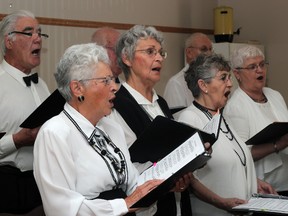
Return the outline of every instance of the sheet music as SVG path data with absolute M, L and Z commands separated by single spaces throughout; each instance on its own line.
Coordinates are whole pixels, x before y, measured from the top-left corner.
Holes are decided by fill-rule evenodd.
M 213 116 L 211 120 L 207 123 L 203 129 L 203 131 L 208 133 L 210 134 L 214 134 L 215 137 L 218 138 L 219 131 L 220 127 L 221 115 L 219 112 Z
M 248 203 L 237 206 L 233 208 L 233 210 L 237 210 L 237 209 L 241 210 L 254 211 L 268 212 L 279 213 L 288 214 L 288 200 L 279 198 L 280 199 L 274 198 L 270 198 L 256 197 L 252 197 L 248 202 Z
M 204 153 L 205 151 L 204 146 L 198 132 L 197 132 L 188 139 L 182 144 L 164 158 L 159 161 L 146 170 L 139 176 L 138 181 L 138 185 L 142 184 L 148 180 L 155 179 L 164 179 L 164 180 L 168 178 L 178 171 L 180 169 L 190 162 L 199 155 Z

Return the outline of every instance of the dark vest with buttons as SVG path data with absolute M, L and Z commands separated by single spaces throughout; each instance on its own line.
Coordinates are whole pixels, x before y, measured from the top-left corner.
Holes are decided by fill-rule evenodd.
M 113 101 L 114 107 L 120 114 L 127 124 L 135 134 L 137 138 L 151 122 L 150 118 L 124 86 L 122 85 L 118 91 L 117 91 L 115 100 Z M 176 215 L 176 206 L 175 197 L 174 193 L 169 193 L 161 199 L 158 200 L 157 205 L 157 213 L 153 216 L 172 216 Z M 181 193 L 181 216 L 192 216 L 189 194 L 187 190 Z M 159 99 L 157 101 L 160 107 L 163 112 L 168 118 L 173 119 L 173 117 L 171 113 L 167 103 L 162 97 L 158 95 Z M 136 160 L 132 162 L 137 162 Z

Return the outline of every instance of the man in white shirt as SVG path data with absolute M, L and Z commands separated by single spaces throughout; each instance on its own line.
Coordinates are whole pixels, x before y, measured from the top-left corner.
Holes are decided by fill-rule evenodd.
M 21 10 L 12 13 L 3 18 L 0 24 L 0 37 L 3 60 L 0 66 L 0 98 L 1 102 L 0 109 L 0 131 L 6 133 L 0 140 L 0 177 L 1 193 L 0 212 L 22 214 L 39 210 L 39 216 L 42 209 L 40 195 L 33 176 L 33 145 L 39 128 L 30 129 L 26 128 L 19 128 L 20 125 L 50 94 L 47 86 L 43 80 L 39 78 L 37 74 L 31 71 L 40 64 L 40 54 L 42 46 L 42 38 L 46 38 L 49 36 L 41 33 L 41 28 L 38 22 L 32 13 L 28 11 Z
M 164 93 L 163 97 L 167 102 L 170 108 L 186 107 L 190 105 L 193 101 L 193 97 L 191 92 L 188 88 L 184 76 L 185 73 L 188 69 L 191 62 L 201 53 L 205 53 L 210 54 L 212 51 L 212 43 L 208 36 L 202 33 L 193 33 L 190 37 L 186 39 L 185 44 L 185 52 L 186 64 L 184 68 L 179 72 L 170 78 L 167 83 Z

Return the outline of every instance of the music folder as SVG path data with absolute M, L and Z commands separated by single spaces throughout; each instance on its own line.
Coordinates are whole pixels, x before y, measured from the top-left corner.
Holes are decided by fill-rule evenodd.
M 257 213 L 267 215 L 288 215 L 288 197 L 286 196 L 277 195 L 271 194 L 252 194 L 252 196 L 248 201 L 247 203 L 236 206 L 232 208 L 232 211 L 242 215 L 244 213 L 252 213 L 250 212 Z
M 251 145 L 255 145 L 259 144 L 272 142 L 276 140 L 287 133 L 288 133 L 288 122 L 273 122 L 267 126 L 251 138 L 247 141 L 246 140 L 246 144 Z
M 7 133 L 5 132 L 0 132 L 0 139 Z
M 20 126 L 20 127 L 24 128 L 28 128 L 32 129 L 40 126 L 46 122 L 48 120 L 53 117 L 57 115 L 63 110 L 65 102 L 67 102 L 65 100 L 58 90 L 57 88 L 49 97 L 34 110 L 24 121 Z
M 131 208 L 148 207 L 171 190 L 175 186 L 175 182 L 186 173 L 191 172 L 205 165 L 206 162 L 210 159 L 210 155 L 206 153 L 203 142 L 210 142 L 212 145 L 216 140 L 214 134 L 209 134 L 187 125 L 161 116 L 157 116 L 132 145 L 129 149 L 132 162 L 138 162 L 143 163 L 149 161 L 154 162 L 153 165 L 143 172 L 140 176 L 138 182 L 139 185 L 150 179 L 155 179 L 159 178 L 165 180 L 161 184 L 150 192 L 140 200 L 133 205 Z
M 181 111 L 187 107 L 184 106 L 179 106 L 181 107 L 176 107 L 170 108 L 170 112 L 173 114 L 177 113 L 177 112 Z
M 199 132 L 203 142 L 208 142 L 212 145 L 217 139 L 214 134 L 210 134 L 201 130 L 192 127 L 186 124 L 172 120 L 162 116 L 157 116 L 130 147 L 129 150 L 132 162 L 144 163 L 148 161 L 154 162 L 164 157 L 190 137 L 196 132 Z

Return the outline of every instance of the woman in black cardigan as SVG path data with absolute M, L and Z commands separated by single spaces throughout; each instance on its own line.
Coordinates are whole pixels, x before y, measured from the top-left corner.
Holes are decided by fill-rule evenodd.
M 156 116 L 160 115 L 169 118 L 173 118 L 166 102 L 162 97 L 158 95 L 154 89 L 155 84 L 159 81 L 163 62 L 167 55 L 166 51 L 162 48 L 163 42 L 163 35 L 153 27 L 148 27 L 136 25 L 121 35 L 116 47 L 116 53 L 118 58 L 118 62 L 125 76 L 126 80 L 121 86 L 117 93 L 114 102 L 114 109 L 109 117 L 115 120 L 121 125 L 124 130 L 128 147 L 130 147 L 137 138 Z M 186 189 L 189 184 L 189 180 L 187 176 L 184 178 L 180 179 L 179 183 L 175 189 L 175 191 L 183 193 L 169 193 L 157 202 L 157 213 L 155 205 L 142 214 L 147 215 L 169 215 L 173 216 L 180 212 L 182 216 L 191 216 L 191 208 L 188 193 Z M 140 164 L 135 161 L 134 162 L 140 173 L 152 163 L 148 161 L 144 164 Z

